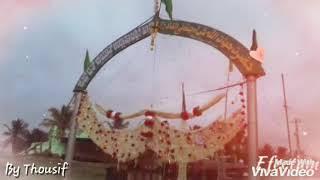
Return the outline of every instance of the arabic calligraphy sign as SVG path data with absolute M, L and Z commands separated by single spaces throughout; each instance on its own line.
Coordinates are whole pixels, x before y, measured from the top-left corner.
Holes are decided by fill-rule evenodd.
M 239 42 L 230 36 L 220 31 L 204 25 L 182 21 L 172 21 L 159 19 L 159 33 L 184 37 L 193 39 L 207 44 L 217 49 L 225 55 L 230 60 L 234 63 L 234 64 L 244 76 L 250 75 L 263 76 L 265 73 L 260 63 L 251 57 L 247 48 Z M 132 30 L 109 45 L 101 52 L 94 59 L 87 71 L 82 74 L 75 87 L 75 91 L 85 90 L 91 81 L 102 67 L 112 58 L 123 50 L 132 45 L 150 36 L 154 22 L 151 21 Z

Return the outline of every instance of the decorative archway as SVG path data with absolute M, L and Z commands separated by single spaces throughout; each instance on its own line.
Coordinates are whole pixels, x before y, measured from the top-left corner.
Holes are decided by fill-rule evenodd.
M 153 28 L 157 23 L 158 32 L 164 34 L 184 37 L 196 40 L 207 44 L 220 51 L 235 65 L 242 75 L 246 77 L 250 75 L 257 77 L 263 76 L 265 73 L 260 62 L 251 57 L 249 49 L 247 48 L 238 41 L 232 37 L 223 32 L 207 26 L 195 23 L 183 21 L 175 21 L 159 19 L 154 19 L 141 26 L 139 26 L 115 41 L 109 45 L 95 57 L 87 71 L 82 74 L 73 91 L 85 91 L 91 81 L 103 66 L 108 62 L 116 55 L 125 49 L 138 42 L 150 36 Z
M 207 44 L 218 50 L 226 56 L 237 68 L 240 72 L 247 80 L 247 94 L 248 104 L 247 108 L 248 130 L 249 167 L 256 165 L 258 137 L 257 128 L 257 109 L 256 86 L 256 79 L 266 74 L 259 61 L 251 57 L 249 49 L 232 37 L 223 32 L 207 26 L 195 23 L 183 21 L 164 20 L 156 17 L 142 25 L 139 26 L 110 44 L 101 52 L 94 59 L 87 70 L 82 74 L 74 89 L 75 94 L 74 109 L 70 135 L 68 143 L 68 148 L 66 157 L 66 161 L 72 160 L 74 148 L 76 123 L 75 118 L 80 105 L 79 101 L 82 95 L 86 90 L 91 81 L 103 66 L 108 62 L 116 55 L 125 49 L 138 42 L 150 36 L 155 28 L 157 28 L 157 32 L 168 35 L 172 35 L 184 37 L 196 40 Z M 255 178 L 250 176 L 250 180 Z

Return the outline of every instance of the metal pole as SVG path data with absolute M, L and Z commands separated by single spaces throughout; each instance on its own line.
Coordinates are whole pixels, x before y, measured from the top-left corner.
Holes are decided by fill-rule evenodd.
M 287 99 L 286 95 L 285 86 L 284 74 L 281 74 L 282 78 L 283 95 L 284 99 L 284 104 L 285 112 L 287 127 L 287 134 L 288 138 L 289 152 L 292 157 L 292 148 L 291 139 L 290 135 L 291 136 L 289 124 L 289 119 L 288 112 Z
M 75 143 L 76 137 L 76 133 L 77 125 L 76 118 L 80 104 L 81 97 L 82 93 L 78 92 L 76 92 L 74 96 L 75 97 L 74 102 L 73 113 L 72 113 L 70 130 L 69 135 L 67 146 L 65 161 L 69 163 L 69 167 L 73 166 L 72 165 L 72 161 L 74 156 Z M 67 174 L 67 178 L 70 177 L 70 172 Z M 70 170 L 71 172 L 71 168 L 69 168 L 69 172 Z
M 248 76 L 247 79 L 247 109 L 248 129 L 248 154 L 249 176 L 249 180 L 257 180 L 260 178 L 258 177 L 253 176 L 252 167 L 255 167 L 257 163 L 258 137 L 258 132 L 257 111 L 257 98 L 256 83 L 256 79 L 258 79 L 254 76 Z
M 297 147 L 297 156 L 300 157 L 302 153 L 301 152 L 300 140 L 299 127 L 299 123 L 301 122 L 300 120 L 296 118 L 294 122 L 295 124 L 295 132 Z

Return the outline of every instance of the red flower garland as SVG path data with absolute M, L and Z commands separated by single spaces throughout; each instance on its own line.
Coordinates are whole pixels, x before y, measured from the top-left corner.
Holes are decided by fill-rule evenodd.
M 144 115 L 147 116 L 155 117 L 156 116 L 155 112 L 151 111 L 146 111 Z
M 150 128 L 153 128 L 154 126 L 154 121 L 152 120 L 145 120 L 144 123 L 144 125 Z
M 152 138 L 153 137 L 153 133 L 149 131 L 147 132 L 141 132 L 141 136 L 145 137 L 146 138 Z
M 196 116 L 201 116 L 202 115 L 202 111 L 200 111 L 200 107 L 198 106 L 194 108 L 193 109 L 193 115 Z
M 112 116 L 113 111 L 112 110 L 108 110 L 106 113 L 106 117 L 110 119 Z
M 123 119 L 120 117 L 121 113 L 119 112 L 117 112 L 114 117 L 115 122 L 116 121 L 119 121 Z
M 241 105 L 242 109 L 241 113 L 243 117 L 244 116 L 246 115 L 245 109 L 246 107 L 245 103 L 245 99 L 243 90 L 243 86 L 241 86 L 241 92 L 240 90 L 239 94 L 241 98 L 242 107 Z
M 185 121 L 189 119 L 190 118 L 188 112 L 181 112 L 180 117 L 181 115 L 181 119 L 185 120 Z

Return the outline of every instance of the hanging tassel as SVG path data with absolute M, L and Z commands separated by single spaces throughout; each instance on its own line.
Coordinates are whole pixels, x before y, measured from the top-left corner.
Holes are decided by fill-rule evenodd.
M 151 35 L 151 46 L 150 50 L 153 51 L 154 50 L 156 46 L 155 43 L 156 37 L 157 35 L 156 30 L 154 30 Z
M 154 50 L 156 45 L 155 46 L 155 41 L 157 36 L 159 23 L 157 19 L 157 17 L 154 20 L 154 24 L 151 30 L 152 30 L 151 35 L 151 46 L 150 50 L 152 51 Z M 160 8 L 160 4 L 159 0 L 155 0 L 155 4 L 154 11 L 155 16 L 158 16 L 158 15 Z
M 184 120 L 181 123 L 181 129 L 186 130 L 188 129 L 188 125 L 186 121 L 190 118 L 189 116 L 189 112 L 188 114 L 186 104 L 185 92 L 184 87 L 184 83 L 182 83 L 182 111 L 180 115 L 182 120 Z

